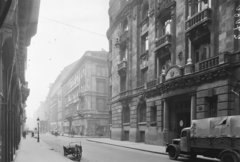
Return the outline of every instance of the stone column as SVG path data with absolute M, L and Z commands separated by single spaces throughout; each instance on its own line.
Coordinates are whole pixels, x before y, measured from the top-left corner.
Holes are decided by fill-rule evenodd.
M 168 103 L 165 99 L 163 100 L 164 104 L 164 117 L 162 118 L 164 118 L 163 133 L 164 138 L 164 142 L 167 143 L 169 142 L 169 136 L 168 138 L 169 134 L 169 112 Z
M 194 93 L 195 94 L 191 94 L 191 122 L 192 124 L 192 120 L 196 119 L 196 94 Z

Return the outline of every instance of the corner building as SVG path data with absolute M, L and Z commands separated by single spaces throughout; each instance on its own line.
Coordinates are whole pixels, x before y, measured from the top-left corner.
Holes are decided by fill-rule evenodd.
M 191 120 L 196 119 L 234 115 L 240 115 L 239 101 L 239 97 L 235 94 L 239 93 L 240 67 L 239 69 L 240 53 L 240 43 L 239 36 L 240 32 L 237 27 L 238 17 L 235 15 L 240 13 L 240 2 L 233 0 L 140 0 L 110 0 L 109 16 L 110 26 L 107 32 L 107 36 L 109 40 L 109 96 L 110 124 L 111 138 L 117 140 L 125 140 L 135 142 L 144 142 L 149 144 L 162 145 L 166 143 L 170 143 L 173 138 L 178 138 L 182 129 L 191 125 Z

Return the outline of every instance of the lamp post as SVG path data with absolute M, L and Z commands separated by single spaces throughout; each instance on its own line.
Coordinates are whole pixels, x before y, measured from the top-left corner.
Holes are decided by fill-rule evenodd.
M 40 120 L 41 119 L 37 118 L 38 130 L 38 135 L 37 142 L 39 142 L 39 124 Z

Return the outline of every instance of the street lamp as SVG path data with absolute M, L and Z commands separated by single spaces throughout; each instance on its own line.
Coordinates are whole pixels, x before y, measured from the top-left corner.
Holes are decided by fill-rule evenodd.
M 38 138 L 37 142 L 39 142 L 39 124 L 40 120 L 41 119 L 37 118 L 38 130 Z

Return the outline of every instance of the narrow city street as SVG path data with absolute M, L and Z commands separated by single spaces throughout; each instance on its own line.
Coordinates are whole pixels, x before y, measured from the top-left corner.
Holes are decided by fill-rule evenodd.
M 125 148 L 114 146 L 90 142 L 83 138 L 73 138 L 61 136 L 56 137 L 50 134 L 40 134 L 40 139 L 62 155 L 63 157 L 63 145 L 65 145 L 69 144 L 69 142 L 77 141 L 81 141 L 83 148 L 83 155 L 81 161 L 82 162 L 135 162 L 173 162 L 173 161 L 169 159 L 167 155 L 158 154 L 141 151 Z M 217 160 L 210 160 L 199 158 L 193 162 L 212 162 Z M 180 157 L 177 161 L 185 162 L 189 162 L 191 161 L 186 158 L 184 158 Z

